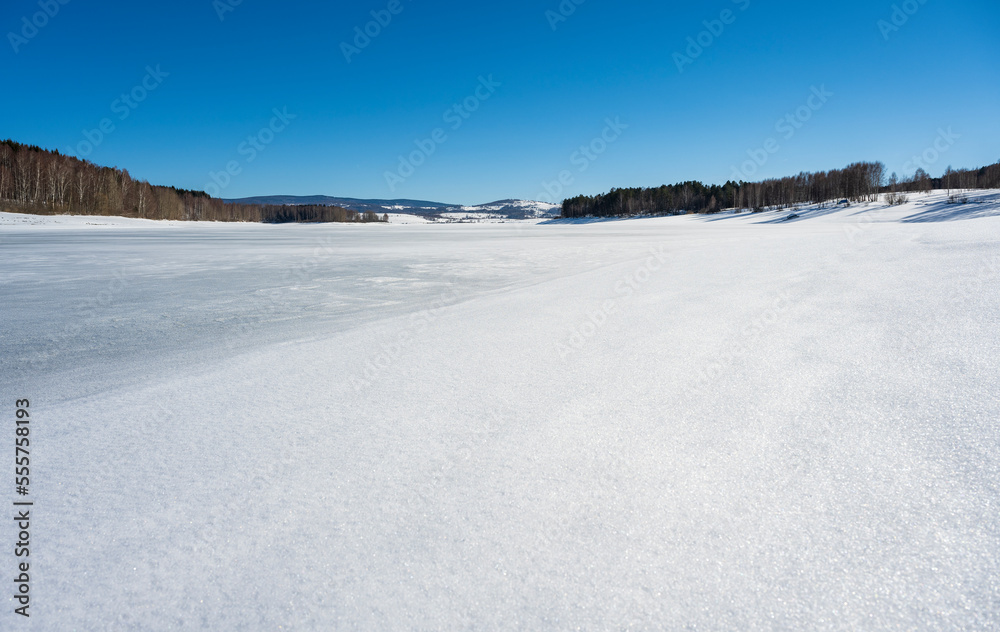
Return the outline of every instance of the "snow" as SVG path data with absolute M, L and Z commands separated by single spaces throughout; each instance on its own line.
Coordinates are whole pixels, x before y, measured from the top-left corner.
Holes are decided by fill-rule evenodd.
M 60 215 L 48 216 L 14 213 L 0 212 L 0 227 L 23 227 L 56 228 L 69 227 L 78 228 L 101 227 L 139 227 L 168 226 L 173 227 L 189 225 L 189 222 L 148 220 L 132 218 L 99 216 L 74 216 Z M 210 226 L 212 223 L 207 223 L 203 226 Z
M 428 219 L 427 217 L 403 213 L 384 213 L 388 216 L 390 224 L 423 224 L 432 223 L 432 220 Z
M 0 298 L 3 320 L 0 377 L 9 418 L 14 397 L 32 399 L 32 618 L 16 625 L 35 630 L 176 629 L 415 629 L 986 630 L 1000 627 L 1000 390 L 1000 192 L 972 192 L 969 205 L 946 205 L 946 194 L 912 195 L 907 206 L 810 207 L 755 214 L 493 224 L 259 225 L 0 215 Z M 0 530 L 3 543 L 17 536 L 9 519 Z M 10 597 L 2 629 L 14 628 Z
M 512 219 L 502 213 L 486 212 L 444 212 L 439 214 L 443 220 L 453 222 L 497 223 L 518 222 L 537 223 L 538 218 L 528 219 Z
M 497 202 L 475 206 L 465 206 L 459 207 L 459 211 L 470 213 L 481 213 L 488 214 L 492 213 L 505 212 L 511 209 L 523 209 L 538 217 L 544 216 L 557 215 L 561 208 L 561 205 L 536 201 L 522 200 L 506 200 Z

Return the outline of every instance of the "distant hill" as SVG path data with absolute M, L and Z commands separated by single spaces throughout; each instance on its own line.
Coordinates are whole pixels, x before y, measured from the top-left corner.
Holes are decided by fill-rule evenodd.
M 542 202 L 508 199 L 475 206 L 467 206 L 428 201 L 403 199 L 391 200 L 346 198 L 318 195 L 314 196 L 295 196 L 279 195 L 223 200 L 227 203 L 240 204 L 284 205 L 332 205 L 360 212 L 393 213 L 411 214 L 420 216 L 459 219 L 466 216 L 473 218 L 486 216 L 513 219 L 525 219 L 554 217 L 560 214 L 561 206 Z
M 225 203 L 244 204 L 294 205 L 332 205 L 359 211 L 386 209 L 400 207 L 429 210 L 433 209 L 457 206 L 449 204 L 427 201 L 403 199 L 395 200 L 343 198 L 321 195 L 305 196 L 277 195 L 275 196 L 260 196 L 237 199 L 225 199 Z
M 506 199 L 476 206 L 468 206 L 448 207 L 444 212 L 453 217 L 464 213 L 474 217 L 478 215 L 500 216 L 512 219 L 525 219 L 558 217 L 561 212 L 561 205 L 534 201 Z

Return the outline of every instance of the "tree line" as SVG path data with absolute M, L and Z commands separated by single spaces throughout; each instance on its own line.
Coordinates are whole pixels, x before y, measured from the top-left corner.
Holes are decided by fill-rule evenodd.
M 239 204 L 228 204 L 203 192 L 151 185 L 146 180 L 134 180 L 126 170 L 99 166 L 90 162 L 33 146 L 6 140 L 0 142 L 0 210 L 46 215 L 69 214 L 115 216 L 167 220 L 278 223 L 307 222 L 371 222 L 388 221 L 387 215 L 380 218 L 375 212 L 359 212 L 339 207 L 322 205 L 290 206 Z
M 1000 163 L 974 170 L 948 168 L 941 178 L 931 178 L 922 167 L 909 177 L 901 179 L 894 173 L 887 179 L 885 165 L 880 162 L 857 162 L 843 169 L 811 173 L 803 172 L 796 176 L 754 182 L 730 181 L 723 185 L 708 185 L 694 181 L 652 188 L 616 188 L 605 194 L 575 197 L 564 200 L 562 218 L 625 216 L 660 214 L 714 213 L 727 209 L 748 209 L 759 211 L 769 208 L 784 208 L 797 204 L 824 203 L 831 200 L 845 199 L 855 203 L 877 201 L 879 194 L 930 191 L 936 189 L 985 189 L 1000 188 Z

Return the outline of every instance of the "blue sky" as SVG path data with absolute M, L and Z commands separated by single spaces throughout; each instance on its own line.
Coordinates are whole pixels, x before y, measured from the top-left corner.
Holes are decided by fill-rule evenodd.
M 930 0 L 818 3 L 723 0 L 695 3 L 583 0 L 481 3 L 414 0 L 343 2 L 200 0 L 137 2 L 65 0 L 8 0 L 0 11 L 4 45 L 0 58 L 5 98 L 0 100 L 0 135 L 128 169 L 135 178 L 232 197 L 274 194 L 423 199 L 472 204 L 507 198 L 561 197 L 625 186 L 650 186 L 688 180 L 723 183 L 737 172 L 756 179 L 838 167 L 859 160 L 883 160 L 891 171 L 912 172 L 918 155 L 933 176 L 950 165 L 972 167 L 1000 161 L 1000 8 L 995 1 Z M 376 35 L 356 41 L 356 28 Z

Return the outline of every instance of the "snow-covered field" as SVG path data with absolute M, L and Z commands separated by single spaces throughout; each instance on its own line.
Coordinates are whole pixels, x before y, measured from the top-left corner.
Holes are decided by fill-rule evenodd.
M 388 215 L 389 223 L 394 224 L 422 224 L 433 223 L 433 221 L 424 216 L 420 216 L 412 214 L 402 213 L 384 213 Z
M 32 616 L 23 622 L 9 596 L 0 629 L 53 630 L 261 630 L 546 629 L 623 630 L 997 630 L 1000 616 L 1000 193 L 972 193 L 970 205 L 945 205 L 944 193 L 915 197 L 904 207 L 805 208 L 790 212 L 604 221 L 479 224 L 263 226 L 0 215 L 0 387 L 8 421 L 16 398 L 31 398 L 32 420 Z M 14 523 L 1 526 L 0 575 L 12 580 Z M 6 432 L 0 450 L 13 454 L 13 432 Z

